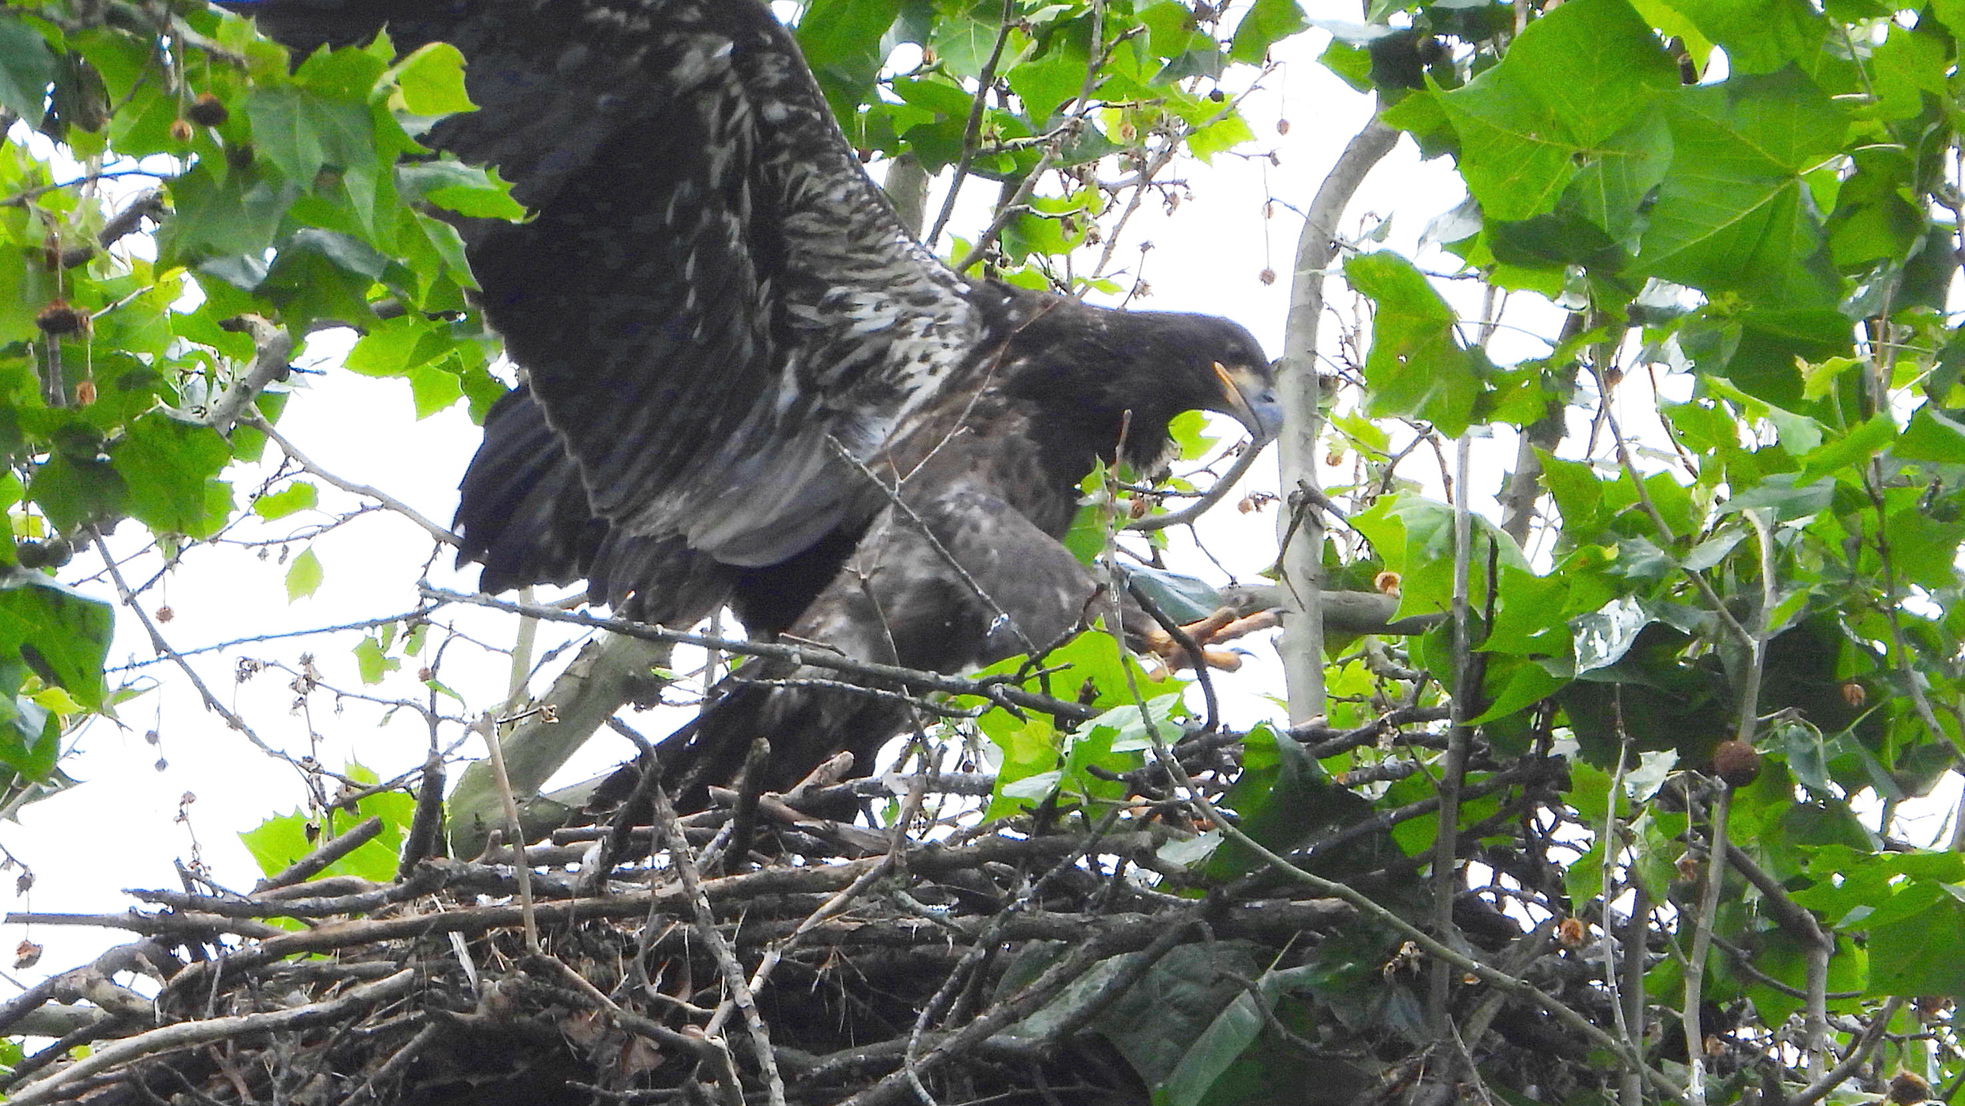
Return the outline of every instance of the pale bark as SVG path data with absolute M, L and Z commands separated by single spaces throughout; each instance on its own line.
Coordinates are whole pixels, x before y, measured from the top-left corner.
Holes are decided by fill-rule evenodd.
M 1318 496 L 1316 468 L 1321 428 L 1320 399 L 1316 358 L 1318 329 L 1324 306 L 1323 278 L 1337 251 L 1336 235 L 1339 218 L 1369 171 L 1395 144 L 1399 133 L 1374 119 L 1355 136 L 1325 179 L 1307 213 L 1296 254 L 1279 387 L 1287 422 L 1278 443 L 1281 486 L 1288 506 L 1281 514 L 1285 543 L 1281 567 L 1286 628 L 1280 646 L 1285 670 L 1291 723 L 1301 723 L 1324 712 L 1321 592 L 1324 527 L 1315 507 L 1308 504 Z

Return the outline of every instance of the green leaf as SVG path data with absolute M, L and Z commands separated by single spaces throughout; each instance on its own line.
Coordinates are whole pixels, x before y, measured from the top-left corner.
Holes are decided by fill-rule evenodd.
M 372 636 L 364 636 L 353 648 L 359 676 L 364 685 L 378 684 L 388 672 L 400 669 L 400 660 L 386 656 L 382 643 Z
M 1497 574 L 1497 599 L 1495 617 L 1480 647 L 1481 651 L 1516 655 L 1547 654 L 1561 651 L 1552 647 L 1551 635 L 1560 633 L 1565 638 L 1569 585 L 1560 569 L 1546 577 L 1505 565 Z
M 1897 435 L 1896 424 L 1888 412 L 1879 412 L 1841 437 L 1802 456 L 1803 468 L 1796 478 L 1797 483 L 1807 483 L 1829 474 L 1855 470 L 1891 444 Z
M 1220 437 L 1207 433 L 1208 417 L 1200 411 L 1188 411 L 1174 417 L 1168 424 L 1169 437 L 1176 443 L 1182 460 L 1198 460 L 1219 443 Z
M 475 106 L 466 92 L 464 78 L 464 58 L 457 48 L 447 43 L 436 42 L 420 47 L 390 69 L 384 79 L 394 78 L 405 110 L 419 116 L 439 116 L 474 110 Z
M 1906 997 L 1965 994 L 1965 905 L 1948 896 L 1933 895 L 1926 907 L 1897 921 L 1875 927 L 1869 934 L 1870 977 L 1865 991 L 1872 995 L 1894 995 Z
M 1280 737 L 1265 723 L 1245 735 L 1243 771 L 1223 803 L 1242 816 L 1241 828 L 1250 838 L 1274 852 L 1286 853 L 1308 840 L 1368 816 L 1371 803 L 1336 784 L 1295 739 Z M 1231 880 L 1263 866 L 1266 862 L 1239 840 L 1230 839 L 1217 850 L 1202 870 L 1207 880 Z M 1377 842 L 1366 842 L 1360 847 L 1371 849 Z
M 1494 657 L 1489 662 L 1485 676 L 1483 692 L 1488 701 L 1487 709 L 1468 721 L 1468 725 L 1476 725 L 1507 717 L 1554 694 L 1568 681 L 1551 673 L 1541 664 L 1529 659 L 1504 657 Z
M 1049 797 L 1055 790 L 1063 774 L 1058 768 L 1059 737 L 1055 728 L 1047 718 L 1033 717 L 1019 722 L 1005 712 L 993 711 L 979 719 L 979 727 L 1001 754 L 991 800 L 984 814 L 986 820 L 1012 815 Z
M 1142 974 L 1135 985 L 1092 1020 L 1091 1028 L 1109 1040 L 1146 1084 L 1160 1088 L 1154 1100 L 1163 1101 L 1178 1077 L 1184 1094 L 1204 1092 L 1221 1070 L 1215 1061 L 1232 1061 L 1240 1052 L 1233 1026 L 1247 1024 L 1226 1012 L 1246 990 L 1245 981 L 1260 976 L 1266 953 L 1248 941 L 1214 940 L 1178 945 Z M 1026 1026 L 1040 1033 L 1100 998 L 1111 986 L 1113 976 L 1141 955 L 1133 953 L 1102 962 Z M 1212 1029 L 1226 1015 L 1231 1023 L 1218 1032 Z
M 64 689 L 90 711 L 104 708 L 102 669 L 113 631 L 113 613 L 110 606 L 39 575 L 30 573 L 11 577 L 0 583 L 0 663 L 10 662 L 16 657 L 45 682 Z
M 1259 64 L 1275 43 L 1307 28 L 1309 24 L 1297 0 L 1255 0 L 1235 28 L 1229 55 L 1232 60 L 1248 64 Z
M 1239 113 L 1231 112 L 1226 116 L 1189 133 L 1186 139 L 1187 149 L 1204 163 L 1210 162 L 1213 156 L 1253 139 L 1253 133 Z
M 1398 618 L 1448 611 L 1452 594 L 1453 507 L 1409 492 L 1380 497 L 1370 508 L 1352 517 L 1352 526 L 1367 537 L 1389 571 L 1402 575 Z M 1475 563 L 1485 565 L 1490 544 L 1495 548 L 1498 563 L 1525 572 L 1529 569 L 1525 558 L 1513 539 L 1490 521 L 1476 514 L 1473 519 L 1472 547 Z M 1484 580 L 1475 584 L 1477 606 L 1485 601 Z
M 1613 601 L 1600 610 L 1573 620 L 1574 638 L 1575 671 L 1580 674 L 1607 667 L 1621 661 L 1641 632 L 1653 619 L 1634 599 L 1624 597 Z
M 246 105 L 257 147 L 291 182 L 311 191 L 321 170 L 330 165 L 347 171 L 374 164 L 377 156 L 372 120 L 365 104 L 329 98 L 309 89 L 293 86 L 260 86 L 248 95 Z
M 1181 1054 L 1179 1062 L 1161 1086 L 1154 1100 L 1172 1106 L 1196 1106 L 1205 1100 L 1207 1093 L 1258 1037 L 1266 1021 L 1255 997 L 1246 991 L 1234 997 Z
M 285 576 L 285 584 L 290 603 L 311 596 L 318 589 L 324 578 L 323 568 L 313 551 L 309 548 L 301 552 L 290 564 Z
M 226 513 L 210 514 L 205 485 L 217 475 L 232 457 L 227 441 L 208 425 L 172 416 L 160 410 L 144 415 L 128 426 L 123 440 L 110 449 L 111 463 L 127 490 L 129 513 L 154 531 L 203 538 L 215 533 L 227 522 Z
M 1184 625 L 1207 617 L 1222 606 L 1222 596 L 1214 586 L 1201 579 L 1145 566 L 1137 566 L 1125 570 L 1129 583 L 1135 585 L 1159 606 L 1173 620 Z
M 1928 510 L 1915 505 L 1889 514 L 1883 534 L 1888 543 L 1894 568 L 1900 577 L 1900 581 L 1931 589 L 1955 587 L 1958 580 L 1957 560 L 1961 539 L 1965 539 L 1965 522 L 1940 520 L 1931 516 Z
M 415 810 L 415 798 L 397 790 L 376 793 L 358 801 L 352 816 L 338 810 L 311 840 L 307 830 L 311 821 L 300 812 L 269 819 L 254 829 L 239 834 L 240 840 L 265 875 L 276 874 L 313 850 L 324 836 L 345 831 L 359 821 L 372 816 L 382 820 L 382 832 L 312 877 L 351 876 L 381 882 L 392 881 L 397 865 L 397 855 Z M 357 765 L 348 765 L 343 774 L 356 783 L 371 784 L 377 782 L 375 774 Z
M 442 367 L 426 365 L 411 369 L 408 374 L 417 419 L 423 419 L 450 406 L 464 396 L 462 384 L 456 373 Z
M 815 0 L 806 7 L 795 31 L 805 59 L 824 90 L 835 113 L 843 120 L 850 120 L 854 106 L 873 98 L 874 83 L 886 54 L 882 41 L 901 10 L 899 0 Z
M 1367 415 L 1428 420 L 1444 435 L 1454 438 L 1467 428 L 1480 388 L 1474 355 L 1460 345 L 1454 331 L 1456 316 L 1412 263 L 1389 251 L 1353 256 L 1343 266 L 1348 282 L 1374 303 L 1372 344 L 1366 360 Z
M 314 508 L 318 502 L 318 490 L 313 484 L 302 481 L 295 481 L 279 491 L 260 496 L 253 502 L 252 511 L 265 520 L 276 520 L 300 511 Z
M 406 199 L 419 199 L 468 217 L 516 220 L 525 217 L 526 209 L 510 196 L 511 184 L 495 177 L 487 170 L 454 162 L 431 162 L 419 165 L 405 165 L 398 168 L 399 184 Z
M 1915 412 L 1905 430 L 1890 447 L 1891 456 L 1904 460 L 1956 464 L 1965 463 L 1965 423 L 1930 405 L 1926 405 Z
M 959 78 L 976 79 L 995 48 L 997 40 L 1002 31 L 1003 6 L 990 0 L 981 0 L 977 3 L 952 5 L 935 27 L 930 45 L 937 55 L 939 66 Z M 1018 37 L 1013 31 L 1012 42 L 1005 43 L 1004 56 L 999 61 L 999 71 L 1020 53 L 1014 41 Z M 843 6 L 878 9 L 880 4 L 866 4 L 858 0 L 835 0 Z
M 1767 510 L 1773 513 L 1774 521 L 1783 522 L 1814 516 L 1829 507 L 1834 491 L 1834 480 L 1824 478 L 1805 484 L 1798 484 L 1795 473 L 1777 473 L 1769 476 L 1759 484 L 1748 488 L 1727 500 L 1719 509 L 1722 514 L 1752 510 Z
M 36 121 L 43 115 L 48 86 L 54 81 L 56 73 L 55 58 L 41 35 L 11 13 L 0 13 L 0 106 L 27 120 Z
M 406 375 L 443 357 L 454 347 L 455 341 L 445 324 L 410 315 L 403 315 L 370 328 L 350 349 L 345 359 L 345 366 L 352 371 L 369 376 L 391 376 Z
M 1733 73 L 1768 73 L 1794 62 L 1801 62 L 1806 69 L 1827 50 L 1839 49 L 1842 42 L 1835 40 L 1828 22 L 1804 0 L 1673 0 L 1671 6 L 1693 22 L 1706 39 L 1724 48 Z
M 1011 68 L 1004 78 L 1023 103 L 1028 114 L 1033 120 L 1048 120 L 1062 103 L 1077 96 L 1084 86 L 1090 61 L 1088 47 L 1089 30 L 1082 34 L 1073 28 L 1053 35 L 1045 54 Z M 966 113 L 968 96 L 964 94 L 956 106 L 942 109 L 944 113 L 959 116 Z
M 1676 67 L 1661 49 L 1655 35 L 1624 0 L 1572 0 L 1529 24 L 1500 63 L 1459 89 L 1441 94 L 1439 100 L 1460 139 L 1459 164 L 1469 190 L 1489 219 L 1519 220 L 1554 209 L 1556 199 L 1579 172 L 1605 155 L 1598 147 L 1650 110 L 1660 93 L 1678 86 Z
M 261 277 L 265 272 L 262 254 L 269 246 L 300 186 L 290 181 L 263 180 L 253 172 L 232 172 L 219 179 L 208 165 L 201 163 L 170 182 L 175 211 L 159 233 L 158 246 L 161 264 L 183 264 L 211 258 L 249 257 Z M 248 291 L 258 282 L 255 278 L 225 278 Z
M 84 523 L 119 517 L 127 513 L 128 493 L 121 477 L 109 463 L 91 459 L 76 459 L 57 451 L 35 470 L 29 488 L 30 497 L 45 513 L 56 531 L 69 532 Z
M 1801 175 L 1842 148 L 1849 121 L 1827 95 L 1798 71 L 1786 70 L 1768 77 L 1736 75 L 1721 84 L 1682 89 L 1666 102 L 1676 153 L 1672 169 L 1662 182 L 1638 259 L 1640 272 L 1711 293 L 1731 291 L 1787 309 L 1835 304 L 1840 287 L 1828 259 L 1825 235 Z

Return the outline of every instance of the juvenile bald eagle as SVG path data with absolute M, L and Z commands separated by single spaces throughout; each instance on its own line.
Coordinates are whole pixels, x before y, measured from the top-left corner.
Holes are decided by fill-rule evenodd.
M 457 524 L 486 590 L 587 578 L 590 599 L 642 620 L 686 626 L 729 604 L 753 636 L 795 635 L 857 657 L 946 672 L 1053 642 L 1086 619 L 1098 582 L 1058 541 L 1074 516 L 1079 483 L 1100 458 L 1150 467 L 1167 452 L 1169 419 L 1192 408 L 1229 413 L 1263 441 L 1280 420 L 1267 361 L 1255 340 L 1235 323 L 1201 315 L 1111 311 L 956 274 L 912 239 L 848 146 L 787 30 L 756 0 L 246 0 L 268 33 L 299 47 L 365 40 L 385 24 L 400 50 L 445 40 L 463 51 L 475 111 L 445 119 L 426 140 L 468 161 L 495 166 L 536 216 L 521 224 L 466 221 L 462 226 L 487 315 L 529 383 L 496 405 L 463 486 Z M 697 752 L 735 763 L 760 733 L 773 742 L 769 784 L 784 785 L 836 750 L 853 750 L 861 766 L 902 721 L 892 703 L 829 690 L 736 684 L 689 731 Z

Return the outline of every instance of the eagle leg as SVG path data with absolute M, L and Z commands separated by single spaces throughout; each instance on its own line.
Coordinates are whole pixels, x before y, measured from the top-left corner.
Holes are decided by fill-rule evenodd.
M 1279 625 L 1279 613 L 1273 609 L 1248 610 L 1244 607 L 1230 604 L 1219 608 L 1204 618 L 1181 626 L 1181 631 L 1199 648 L 1201 659 L 1211 668 L 1227 671 L 1236 671 L 1242 665 L 1242 654 L 1208 647 Z M 1176 669 L 1194 666 L 1194 659 L 1188 648 L 1163 629 L 1155 627 L 1143 634 L 1145 650 L 1169 667 Z

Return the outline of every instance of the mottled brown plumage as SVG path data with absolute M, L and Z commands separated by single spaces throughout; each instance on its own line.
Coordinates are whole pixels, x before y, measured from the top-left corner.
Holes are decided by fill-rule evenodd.
M 364 39 L 385 22 L 400 49 L 442 38 L 464 51 L 469 91 L 482 110 L 443 121 L 428 141 L 464 159 L 495 165 L 535 215 L 528 223 L 462 223 L 486 312 L 529 385 L 493 410 L 457 512 L 465 557 L 483 562 L 486 590 L 586 577 L 592 599 L 644 620 L 690 624 L 728 603 L 755 635 L 793 634 L 868 659 L 949 671 L 1053 641 L 1082 622 L 1098 583 L 1058 542 L 1074 515 L 1078 484 L 1099 459 L 1147 462 L 1165 453 L 1169 419 L 1190 408 L 1225 411 L 1266 437 L 1278 419 L 1265 356 L 1243 328 L 1210 316 L 1112 311 L 954 274 L 909 237 L 838 131 L 788 32 L 754 0 L 242 0 L 273 34 L 299 46 Z M 772 783 L 785 783 L 840 747 L 865 756 L 899 724 L 893 704 L 830 690 L 741 687 L 717 698 L 687 735 L 696 761 L 738 758 L 759 733 L 773 740 Z

